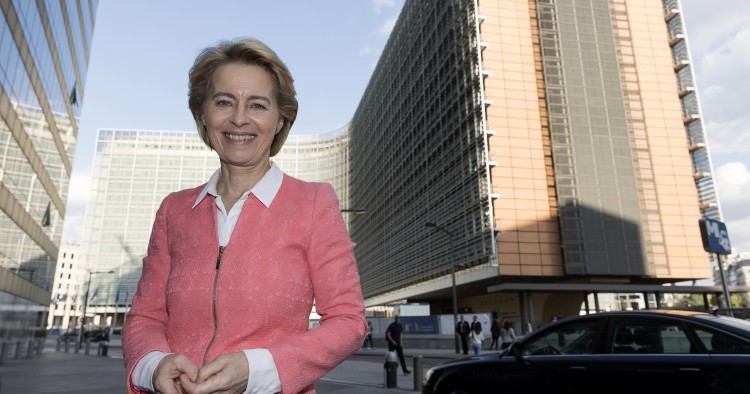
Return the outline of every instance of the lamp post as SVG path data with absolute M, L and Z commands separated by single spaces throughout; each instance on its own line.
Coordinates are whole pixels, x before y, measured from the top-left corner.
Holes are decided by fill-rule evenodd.
M 455 237 L 454 233 L 441 226 L 440 226 L 433 222 L 427 222 L 424 226 L 434 228 L 447 234 L 451 241 L 451 252 L 453 255 L 454 259 L 451 263 L 452 291 L 452 303 L 454 322 L 454 331 L 458 322 L 457 290 L 456 285 L 456 279 L 455 270 L 456 266 L 455 257 Z M 455 339 L 455 350 L 458 355 L 460 353 L 458 336 L 454 335 Z
M 81 319 L 81 326 L 78 332 L 76 344 L 76 353 L 80 349 L 82 342 L 82 332 L 83 332 L 89 298 L 89 294 L 91 281 L 93 275 L 100 274 L 111 274 L 115 272 L 114 270 L 108 271 L 97 271 L 91 272 L 87 270 L 89 277 L 87 283 L 85 295 L 83 313 Z

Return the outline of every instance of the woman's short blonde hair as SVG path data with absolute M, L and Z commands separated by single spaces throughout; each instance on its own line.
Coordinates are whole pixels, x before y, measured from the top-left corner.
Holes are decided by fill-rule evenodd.
M 213 74 L 220 67 L 227 64 L 235 63 L 260 66 L 269 74 L 273 83 L 276 102 L 284 124 L 281 129 L 274 137 L 271 147 L 270 156 L 275 156 L 281 149 L 297 116 L 298 108 L 298 103 L 292 77 L 287 67 L 273 50 L 261 42 L 255 39 L 244 38 L 230 41 L 222 41 L 218 45 L 204 49 L 197 57 L 189 73 L 189 108 L 195 120 L 199 134 L 208 147 L 212 149 L 208 136 L 206 128 L 202 121 L 203 107 L 209 91 Z

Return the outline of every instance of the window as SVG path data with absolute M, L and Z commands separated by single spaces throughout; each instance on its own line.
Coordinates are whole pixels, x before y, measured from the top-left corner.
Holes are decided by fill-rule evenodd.
M 695 332 L 705 347 L 708 353 L 715 354 L 746 354 L 750 353 L 750 347 L 747 343 L 743 342 L 721 333 L 710 332 L 700 328 L 696 328 Z
M 523 355 L 549 355 L 572 354 L 593 354 L 596 341 L 601 330 L 603 319 L 591 319 L 583 322 L 576 322 L 558 327 L 542 336 L 537 338 L 530 342 L 527 342 L 523 349 Z
M 613 327 L 611 353 L 637 353 L 660 354 L 682 354 L 699 353 L 699 350 L 692 346 L 690 340 L 681 324 L 664 321 L 645 321 L 633 319 L 632 320 L 616 321 Z

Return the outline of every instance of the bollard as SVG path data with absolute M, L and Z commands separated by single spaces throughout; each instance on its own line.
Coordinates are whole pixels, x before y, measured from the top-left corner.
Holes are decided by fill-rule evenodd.
M 67 354 L 69 351 L 69 347 L 70 345 L 68 340 L 65 340 L 64 343 L 64 350 Z
M 423 355 L 414 355 L 413 358 L 413 370 L 412 368 L 413 373 L 414 391 L 421 392 L 423 385 L 423 377 L 422 379 L 423 372 L 422 363 Z
M 35 343 L 33 339 L 29 341 L 26 356 L 26 358 L 30 358 L 33 356 L 34 352 L 34 347 Z
M 108 343 L 104 342 L 100 342 L 98 346 L 99 346 L 98 351 L 98 356 L 105 357 L 107 357 L 108 351 Z
M 397 387 L 397 375 L 398 365 L 397 356 L 394 351 L 387 351 L 384 366 L 384 388 L 393 388 Z
M 42 354 L 44 346 L 45 340 L 46 339 L 39 339 L 37 342 L 36 352 L 36 356 L 40 356 Z
M 8 350 L 8 346 L 6 342 L 4 341 L 0 341 L 0 364 L 3 364 L 5 361 Z
M 20 357 L 23 346 L 23 342 L 19 340 L 19 341 L 16 342 L 15 357 L 15 358 L 17 361 Z
M 56 341 L 56 352 L 60 352 L 62 348 L 62 337 L 58 337 Z
M 90 355 L 91 345 L 90 339 L 89 341 L 88 338 L 85 342 L 85 355 Z

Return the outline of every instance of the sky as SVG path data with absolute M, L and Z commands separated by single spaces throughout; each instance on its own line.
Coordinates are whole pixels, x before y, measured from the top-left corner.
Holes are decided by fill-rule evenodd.
M 403 4 L 403 0 L 295 0 L 273 1 L 138 0 L 118 1 L 99 1 L 87 78 L 63 235 L 63 243 L 80 243 L 86 204 L 88 198 L 96 132 L 100 128 L 159 130 L 194 130 L 195 126 L 187 106 L 187 74 L 196 54 L 223 39 L 254 37 L 264 42 L 277 52 L 294 76 L 300 109 L 292 134 L 305 134 L 331 131 L 348 122 L 354 113 Z M 750 66 L 750 1 L 726 0 L 681 0 L 706 132 L 725 224 L 734 250 L 750 252 L 750 96 L 750 78 L 746 77 Z

